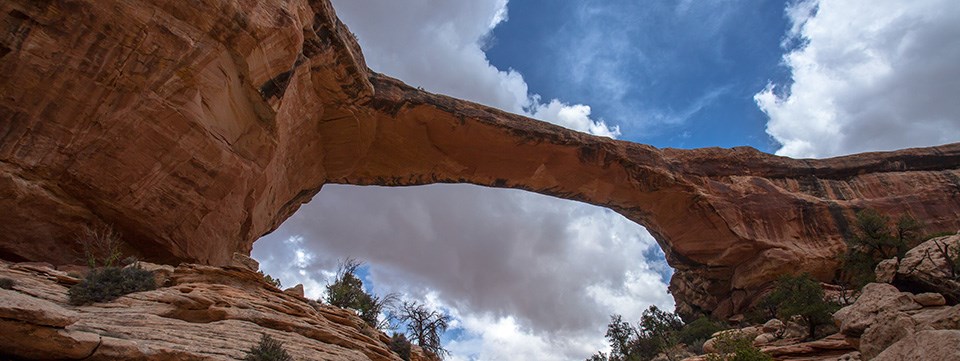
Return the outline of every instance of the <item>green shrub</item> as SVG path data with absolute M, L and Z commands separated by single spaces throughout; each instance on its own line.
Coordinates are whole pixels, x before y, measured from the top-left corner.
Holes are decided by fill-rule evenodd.
M 326 286 L 327 294 L 326 299 L 329 304 L 342 308 L 351 308 L 357 310 L 361 319 L 370 326 L 379 329 L 383 329 L 389 325 L 388 320 L 379 320 L 380 313 L 396 302 L 397 294 L 389 294 L 385 297 L 374 296 L 364 291 L 362 282 L 356 275 L 356 271 L 363 264 L 353 259 L 348 259 L 340 263 L 337 275 L 334 281 Z
M 0 288 L 9 290 L 13 288 L 16 284 L 16 281 L 12 279 L 8 278 L 0 278 Z
M 627 322 L 623 321 L 621 315 L 612 315 L 605 336 L 611 347 L 610 355 L 600 353 L 594 354 L 589 360 L 648 360 L 663 352 L 670 360 L 675 359 L 675 354 L 682 350 L 677 347 L 680 330 L 684 327 L 681 319 L 674 313 L 663 311 L 655 306 L 651 306 L 642 313 L 640 321 L 636 327 Z
M 691 353 L 697 355 L 703 355 L 704 353 L 703 346 L 707 339 L 696 339 L 687 344 L 686 350 Z
M 714 347 L 718 352 L 707 355 L 707 361 L 773 361 L 772 357 L 762 352 L 757 348 L 752 345 L 752 338 L 738 331 L 725 332 L 717 336 L 714 340 Z
M 391 343 L 390 341 L 389 347 L 391 350 L 399 355 L 402 360 L 408 361 L 410 360 L 411 348 L 411 343 L 407 339 L 405 335 L 401 333 L 394 333 L 391 338 Z
M 704 340 L 708 339 L 716 332 L 723 330 L 723 327 L 706 316 L 701 316 L 701 317 L 685 325 L 678 333 L 677 338 L 679 342 L 689 346 L 695 344 L 699 341 L 701 348 Z
M 897 256 L 902 258 L 908 249 L 918 244 L 923 226 L 919 221 L 907 215 L 903 215 L 891 226 L 890 218 L 872 209 L 866 209 L 856 213 L 855 231 L 853 235 L 846 240 L 848 251 L 841 256 L 843 264 L 838 282 L 852 289 L 859 289 L 868 283 L 875 281 L 874 269 L 880 261 Z
M 156 285 L 153 273 L 136 267 L 121 268 L 111 267 L 91 270 L 81 282 L 71 287 L 68 292 L 70 304 L 79 305 L 109 301 L 130 293 L 155 289 Z
M 246 361 L 292 361 L 293 359 L 283 347 L 283 343 L 266 334 L 263 334 L 258 345 L 251 347 L 247 355 L 244 359 Z
M 832 313 L 838 309 L 838 305 L 824 300 L 824 292 L 819 282 L 805 273 L 798 276 L 783 276 L 777 282 L 774 290 L 766 298 L 763 302 L 777 305 L 778 317 L 785 322 L 794 316 L 799 316 L 808 328 L 808 338 L 814 338 L 816 326 L 832 322 Z

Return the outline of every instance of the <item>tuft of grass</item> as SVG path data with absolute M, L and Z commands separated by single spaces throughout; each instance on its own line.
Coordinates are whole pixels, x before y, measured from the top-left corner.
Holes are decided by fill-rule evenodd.
M 16 284 L 16 281 L 10 278 L 0 278 L 0 288 L 9 290 L 13 288 Z
M 82 305 L 97 302 L 111 301 L 124 295 L 131 293 L 156 289 L 154 276 L 151 272 L 135 267 L 122 268 L 108 267 L 100 269 L 91 270 L 81 282 L 71 287 L 68 292 L 69 302 L 74 305 Z
M 263 334 L 258 345 L 252 347 L 244 359 L 246 361 L 292 361 L 292 358 L 289 354 L 283 347 L 283 343 L 266 334 Z

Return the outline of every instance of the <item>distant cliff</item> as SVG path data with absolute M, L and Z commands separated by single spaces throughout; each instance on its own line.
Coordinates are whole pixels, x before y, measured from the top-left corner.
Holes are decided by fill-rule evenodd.
M 817 160 L 798 160 L 768 155 L 750 148 L 678 150 L 654 147 L 592 136 L 480 105 L 419 90 L 368 69 L 357 42 L 326 0 L 236 2 L 219 0 L 189 2 L 55 1 L 12 0 L 0 3 L 0 20 L 7 30 L 0 37 L 0 196 L 0 259 L 73 262 L 74 236 L 89 224 L 107 223 L 122 232 L 130 252 L 158 262 L 188 261 L 223 266 L 235 251 L 248 253 L 256 239 L 274 229 L 328 183 L 401 186 L 443 182 L 523 189 L 610 208 L 649 228 L 676 270 L 670 286 L 681 312 L 708 311 L 722 317 L 739 311 L 780 273 L 807 271 L 824 280 L 831 278 L 854 212 L 867 206 L 894 215 L 906 213 L 927 222 L 928 232 L 960 229 L 960 144 Z

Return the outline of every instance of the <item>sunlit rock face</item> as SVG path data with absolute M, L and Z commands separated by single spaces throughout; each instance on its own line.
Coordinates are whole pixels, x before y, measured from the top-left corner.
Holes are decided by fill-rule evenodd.
M 95 1 L 53 2 L 16 0 L 0 3 L 0 20 L 7 30 L 0 37 L 0 207 L 8 212 L 0 220 L 0 257 L 13 260 L 75 261 L 75 235 L 92 224 L 109 224 L 121 233 L 130 251 L 153 261 L 189 261 L 223 266 L 234 252 L 249 252 L 254 241 L 279 225 L 327 183 L 403 186 L 445 182 L 521 189 L 607 207 L 649 228 L 676 270 L 670 287 L 682 312 L 706 311 L 722 316 L 738 312 L 779 274 L 806 271 L 825 281 L 832 277 L 855 211 L 869 207 L 896 216 L 905 212 L 927 222 L 927 232 L 960 229 L 960 144 L 817 160 L 797 160 L 765 154 L 750 148 L 678 150 L 664 149 L 588 135 L 484 106 L 416 89 L 368 69 L 354 37 L 325 0 L 234 2 Z

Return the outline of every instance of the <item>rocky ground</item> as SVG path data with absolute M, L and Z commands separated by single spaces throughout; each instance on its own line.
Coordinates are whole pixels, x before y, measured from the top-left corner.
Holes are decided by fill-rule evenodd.
M 771 320 L 763 325 L 745 327 L 738 330 L 754 339 L 754 345 L 777 360 L 831 361 L 868 360 L 892 361 L 897 360 L 960 360 L 960 307 L 953 297 L 960 289 L 957 282 L 950 273 L 948 261 L 939 250 L 945 247 L 960 247 L 960 235 L 930 239 L 907 252 L 903 259 L 892 259 L 882 262 L 876 270 L 878 282 L 866 285 L 853 303 L 842 308 L 833 315 L 836 333 L 815 341 L 803 342 L 807 329 L 795 323 Z M 706 352 L 713 351 L 714 338 L 703 345 Z M 688 361 L 705 360 L 704 355 L 686 359 Z M 916 291 L 906 293 L 903 289 Z
M 68 287 L 81 281 L 67 271 L 76 267 L 63 267 L 59 270 L 48 264 L 0 262 L 0 278 L 13 279 L 12 289 L 0 289 L 0 356 L 36 360 L 241 360 L 265 333 L 281 341 L 295 360 L 402 360 L 388 348 L 389 336 L 368 326 L 351 311 L 321 304 L 303 297 L 302 287 L 281 291 L 266 283 L 256 269 L 256 262 L 248 259 L 223 268 L 190 264 L 174 267 L 142 263 L 143 268 L 154 271 L 161 287 L 155 290 L 130 294 L 111 302 L 74 307 L 68 303 Z M 415 345 L 412 360 L 428 360 Z

